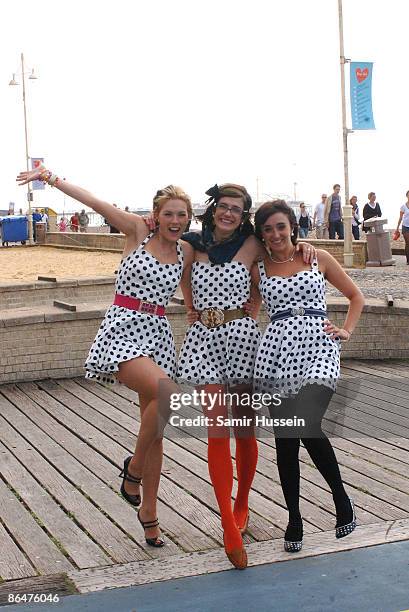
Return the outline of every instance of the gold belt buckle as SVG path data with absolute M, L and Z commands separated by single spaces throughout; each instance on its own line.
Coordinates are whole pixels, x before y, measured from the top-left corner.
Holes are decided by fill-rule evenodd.
M 217 327 L 223 324 L 224 320 L 224 313 L 222 309 L 216 308 L 207 308 L 201 312 L 200 316 L 200 320 L 207 328 L 212 329 Z

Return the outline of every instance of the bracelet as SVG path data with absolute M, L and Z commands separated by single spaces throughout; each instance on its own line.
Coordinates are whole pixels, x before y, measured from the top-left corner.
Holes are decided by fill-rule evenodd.
M 51 171 L 44 169 L 42 173 L 40 174 L 39 179 L 41 181 L 48 184 L 53 187 L 57 184 L 60 179 L 57 175 L 52 173 Z
M 352 332 L 344 328 L 342 328 L 344 332 L 346 332 L 348 334 L 348 338 L 345 340 L 343 341 L 349 342 L 352 334 Z

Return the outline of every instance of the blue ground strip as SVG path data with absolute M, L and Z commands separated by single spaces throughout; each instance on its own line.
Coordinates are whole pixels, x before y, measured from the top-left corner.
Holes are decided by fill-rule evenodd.
M 84 612 L 266 612 L 396 612 L 409 609 L 409 541 L 405 541 L 296 560 L 295 555 L 289 561 L 258 566 L 242 571 L 235 570 L 132 587 L 111 590 L 85 595 L 75 595 L 62 598 L 58 604 L 4 606 L 1 611 L 28 612 Z

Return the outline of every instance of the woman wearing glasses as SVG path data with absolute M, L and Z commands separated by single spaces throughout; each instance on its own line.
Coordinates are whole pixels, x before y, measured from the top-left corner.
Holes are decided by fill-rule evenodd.
M 241 401 L 232 402 L 232 413 L 234 418 L 242 419 L 243 426 L 234 427 L 236 442 L 236 461 L 238 489 L 233 509 L 231 502 L 233 482 L 233 469 L 230 447 L 230 431 L 228 426 L 220 425 L 217 417 L 227 418 L 228 410 L 222 394 L 227 390 L 240 396 L 251 391 L 255 358 L 260 339 L 258 324 L 242 309 L 250 296 L 250 271 L 253 263 L 264 256 L 264 248 L 254 235 L 254 229 L 250 219 L 251 197 L 243 186 L 230 183 L 212 187 L 205 193 L 210 196 L 207 209 L 202 217 L 202 231 L 198 233 L 191 232 L 182 236 L 196 249 L 190 284 L 187 280 L 182 285 L 189 322 L 193 323 L 187 332 L 178 360 L 178 380 L 201 388 L 208 397 L 218 397 L 217 404 L 203 406 L 210 421 L 208 428 L 208 458 L 209 472 L 221 514 L 226 554 L 236 568 L 243 569 L 247 566 L 247 555 L 243 546 L 242 535 L 246 531 L 249 519 L 248 498 L 256 468 L 258 452 L 252 421 L 252 410 Z M 314 249 L 303 243 L 302 248 L 307 261 Z

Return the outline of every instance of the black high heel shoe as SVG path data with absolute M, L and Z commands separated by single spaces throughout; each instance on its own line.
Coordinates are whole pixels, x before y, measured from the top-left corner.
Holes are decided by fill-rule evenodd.
M 143 521 L 140 517 L 140 509 L 137 513 L 138 519 L 144 530 L 158 526 L 159 526 L 159 522 L 157 518 L 152 521 Z M 158 536 L 153 538 L 145 538 L 147 544 L 153 547 L 162 547 L 165 543 L 163 539 Z
M 285 533 L 284 540 L 284 551 L 293 553 L 301 551 L 302 547 L 303 533 L 303 526 L 302 521 L 295 523 L 289 522 Z
M 357 525 L 356 520 L 355 508 L 353 500 L 349 496 L 349 501 L 351 505 L 352 515 L 352 522 L 336 527 L 335 532 L 337 540 L 338 539 L 342 538 L 348 535 L 354 531 Z
M 135 506 L 139 506 L 141 502 L 141 494 L 132 495 L 126 492 L 125 487 L 125 481 L 130 482 L 136 484 L 141 484 L 143 478 L 132 476 L 128 471 L 129 464 L 133 456 L 128 456 L 124 461 L 124 466 L 122 470 L 119 475 L 123 480 L 120 491 L 122 495 L 131 505 Z

